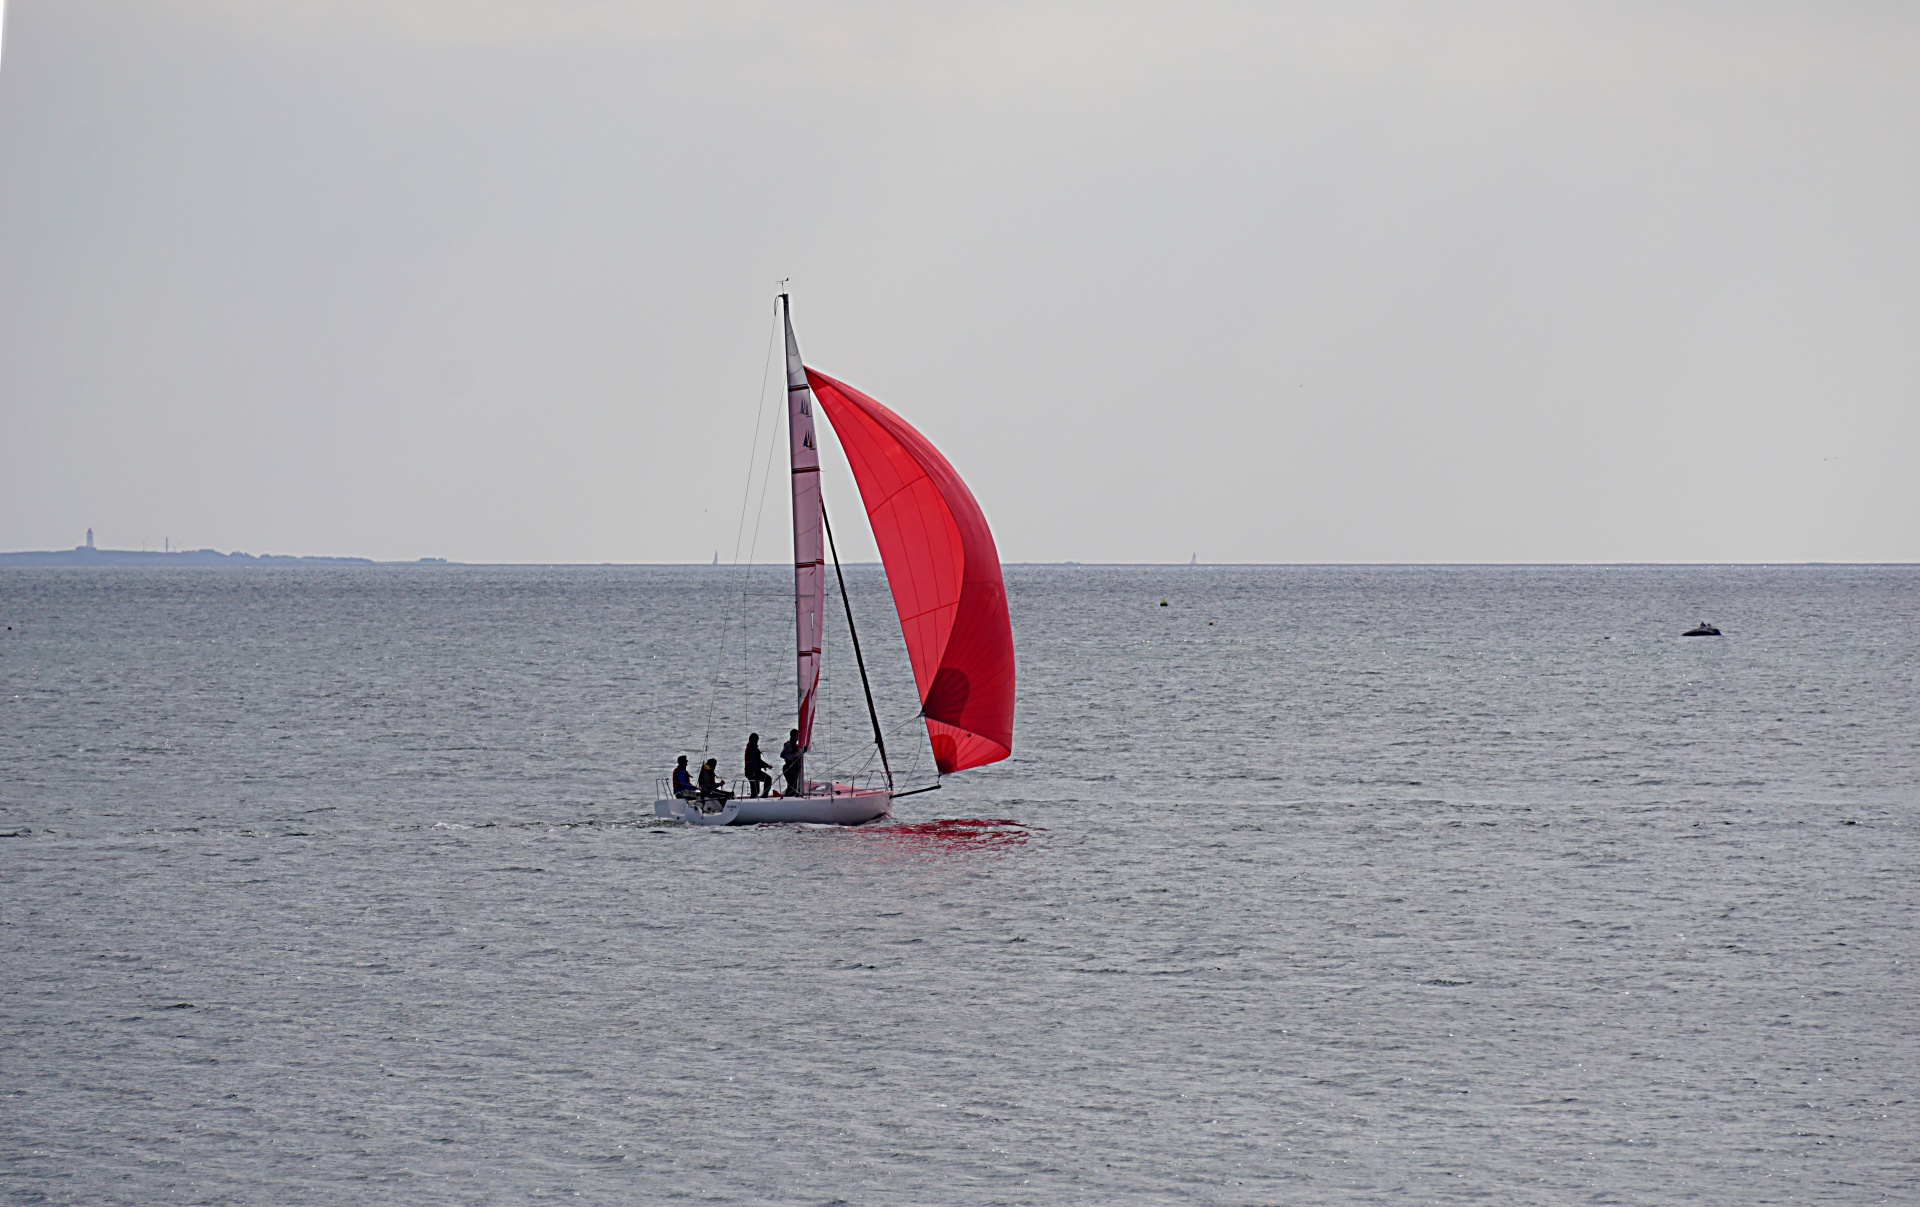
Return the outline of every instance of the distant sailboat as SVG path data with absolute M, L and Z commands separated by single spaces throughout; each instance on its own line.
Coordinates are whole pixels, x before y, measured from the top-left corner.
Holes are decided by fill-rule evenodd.
M 1197 552 L 1195 552 L 1190 559 L 1189 567 L 1197 567 Z
M 811 748 L 820 678 L 828 554 L 837 579 L 841 571 L 822 500 L 813 403 L 821 403 L 846 454 L 882 558 L 914 675 L 935 764 L 941 775 L 1002 760 L 1011 753 L 1015 675 L 1010 619 L 997 549 L 978 501 L 941 453 L 893 411 L 852 387 L 804 365 L 792 327 L 789 295 L 779 294 L 784 325 L 793 514 L 797 653 L 797 723 L 802 759 Z M 812 781 L 802 765 L 800 794 L 702 803 L 660 794 L 654 813 L 702 825 L 796 822 L 855 824 L 888 815 L 896 789 L 843 581 L 840 588 L 886 786 Z

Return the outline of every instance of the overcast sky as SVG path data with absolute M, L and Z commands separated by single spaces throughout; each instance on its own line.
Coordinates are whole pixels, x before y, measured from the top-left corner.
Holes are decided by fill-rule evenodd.
M 889 403 L 937 443 L 976 490 L 1008 561 L 1920 561 L 1920 6 L 1905 4 L 887 4 L 10 0 L 0 56 L 0 549 L 72 547 L 92 525 L 102 544 L 485 561 L 729 561 L 746 491 L 777 277 L 790 277 L 806 359 Z M 785 560 L 784 476 L 776 473 L 757 556 Z M 858 508 L 845 472 L 827 482 L 836 515 Z

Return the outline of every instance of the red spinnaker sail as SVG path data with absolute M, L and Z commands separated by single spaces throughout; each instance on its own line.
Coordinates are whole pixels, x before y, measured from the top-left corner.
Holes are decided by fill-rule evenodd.
M 993 538 L 977 501 L 943 455 L 923 436 L 883 404 L 809 366 L 806 377 L 847 454 L 885 566 L 914 672 L 937 766 L 943 774 L 1004 759 L 1011 753 L 1015 679 L 1012 635 L 1001 568 Z

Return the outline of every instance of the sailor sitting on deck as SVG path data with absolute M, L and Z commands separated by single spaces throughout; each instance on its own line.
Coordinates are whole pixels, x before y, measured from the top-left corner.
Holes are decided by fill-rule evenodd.
M 672 775 L 672 786 L 674 796 L 680 799 L 696 799 L 699 795 L 687 767 L 687 756 L 680 755 Z
M 733 793 L 723 789 L 725 781 L 718 778 L 716 767 L 717 759 L 709 758 L 703 764 L 698 776 L 699 797 L 703 801 L 726 801 L 732 799 Z

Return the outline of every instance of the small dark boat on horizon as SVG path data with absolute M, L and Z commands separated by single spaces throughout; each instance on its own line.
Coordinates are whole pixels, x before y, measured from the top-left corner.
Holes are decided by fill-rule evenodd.
M 1703 620 L 1695 627 L 1683 633 L 1682 636 L 1689 637 L 1717 637 L 1722 635 L 1721 630 Z

